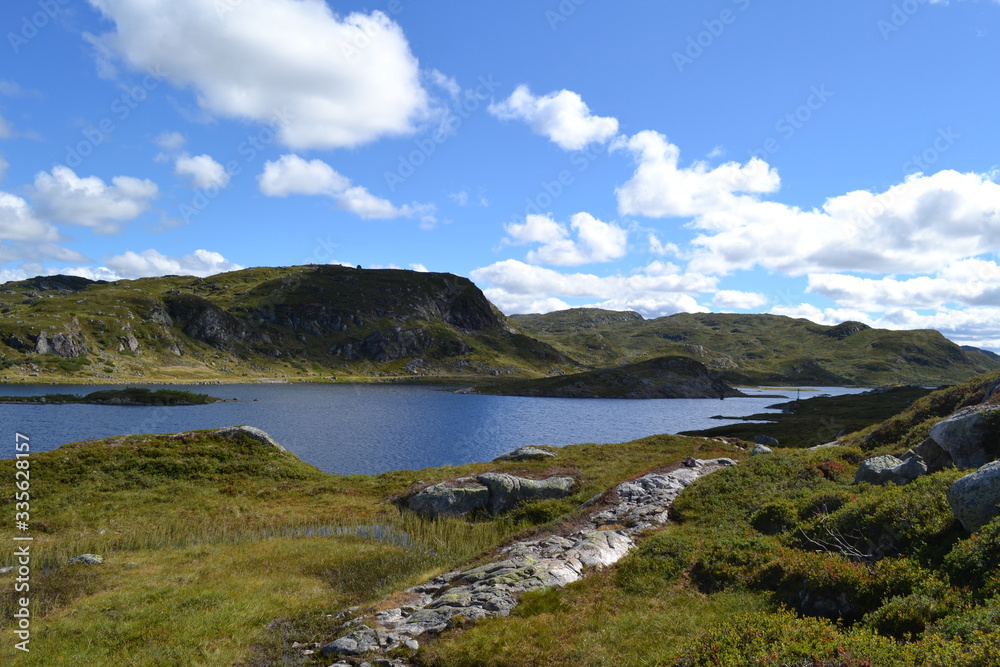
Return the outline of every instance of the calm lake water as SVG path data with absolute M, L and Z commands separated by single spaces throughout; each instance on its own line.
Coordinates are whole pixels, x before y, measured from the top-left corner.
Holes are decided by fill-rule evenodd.
M 74 441 L 136 433 L 164 433 L 247 424 L 264 429 L 298 457 L 326 472 L 341 474 L 366 474 L 490 460 L 505 452 L 527 444 L 615 443 L 651 435 L 714 427 L 733 422 L 710 419 L 713 415 L 742 416 L 766 411 L 765 407 L 781 401 L 774 394 L 795 398 L 796 390 L 744 390 L 750 393 L 771 395 L 767 398 L 640 400 L 608 399 L 561 399 L 460 395 L 425 386 L 307 384 L 176 387 L 226 398 L 239 398 L 240 402 L 167 408 L 76 405 L 0 405 L 0 418 L 7 441 L 0 458 L 14 456 L 14 431 L 30 435 L 33 451 L 46 451 Z M 99 389 L 123 387 L 26 385 L 2 385 L 0 395 L 34 395 L 50 393 L 88 393 Z M 857 389 L 819 388 L 824 393 L 836 395 L 861 391 Z M 803 398 L 816 394 L 802 391 Z

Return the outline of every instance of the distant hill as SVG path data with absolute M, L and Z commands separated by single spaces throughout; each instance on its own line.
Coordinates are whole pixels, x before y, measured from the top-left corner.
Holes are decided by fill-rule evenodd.
M 959 347 L 934 330 L 894 331 L 875 329 L 858 322 L 847 322 L 834 326 L 824 326 L 805 320 L 773 315 L 715 314 L 681 314 L 649 320 L 622 312 L 617 320 L 610 311 L 583 310 L 562 311 L 544 315 L 515 315 L 510 318 L 521 331 L 548 343 L 564 354 L 593 368 L 627 364 L 653 357 L 679 355 L 693 358 L 718 371 L 723 378 L 734 384 L 850 385 L 917 384 L 941 384 L 957 382 L 981 373 L 1000 369 L 1000 357 L 981 350 Z
M 566 398 L 620 398 L 643 399 L 688 398 L 719 398 L 738 397 L 744 394 L 730 386 L 715 373 L 693 359 L 678 356 L 658 358 L 614 368 L 608 368 L 556 377 L 502 382 L 476 387 L 483 393 L 524 396 Z
M 255 268 L 201 278 L 172 276 L 110 282 L 63 276 L 43 277 L 0 285 L 0 365 L 6 380 L 25 378 L 110 381 L 171 380 L 183 381 L 269 378 L 382 377 L 541 375 L 575 368 L 571 361 L 547 344 L 513 331 L 506 319 L 470 280 L 449 274 L 390 270 L 365 270 L 336 266 L 305 266 L 288 268 Z

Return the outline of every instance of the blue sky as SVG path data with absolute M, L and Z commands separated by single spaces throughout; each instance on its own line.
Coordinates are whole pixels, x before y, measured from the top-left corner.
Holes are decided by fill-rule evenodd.
M 766 3 L 754 0 L 600 2 L 596 0 L 465 2 L 268 0 L 19 0 L 4 3 L 0 79 L 0 281 L 56 272 L 111 279 L 180 273 L 204 275 L 240 267 L 332 262 L 450 272 L 470 277 L 507 313 L 544 311 L 582 305 L 637 310 L 650 318 L 684 311 L 771 312 L 831 323 L 853 319 L 888 328 L 936 328 L 960 343 L 1000 349 L 1000 131 L 1000 3 L 995 0 L 846 0 L 836 3 Z

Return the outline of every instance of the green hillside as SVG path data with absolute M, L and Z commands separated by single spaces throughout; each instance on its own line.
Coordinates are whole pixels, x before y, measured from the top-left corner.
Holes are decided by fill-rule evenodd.
M 147 380 L 178 381 L 270 379 L 389 378 L 537 375 L 573 367 L 565 357 L 545 344 L 511 330 L 505 318 L 470 280 L 449 274 L 388 270 L 365 270 L 336 266 L 306 266 L 287 268 L 254 268 L 204 278 L 174 276 L 107 282 L 62 276 L 36 278 L 0 285 L 0 366 L 4 380 L 111 382 Z
M 582 363 L 595 367 L 621 365 L 659 356 L 678 355 L 690 357 L 717 371 L 729 382 L 741 384 L 777 383 L 799 385 L 822 385 L 943 384 L 959 381 L 980 373 L 1000 369 L 996 356 L 973 348 L 961 348 L 934 330 L 900 331 L 877 330 L 855 321 L 834 326 L 819 325 L 807 320 L 773 315 L 713 314 L 679 314 L 648 321 L 634 314 L 588 309 L 576 309 L 544 315 L 515 315 L 510 318 L 522 332 L 532 335 Z

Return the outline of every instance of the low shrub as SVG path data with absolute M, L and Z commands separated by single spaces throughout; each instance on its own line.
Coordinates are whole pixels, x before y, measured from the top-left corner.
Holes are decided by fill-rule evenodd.
M 696 546 L 691 539 L 673 532 L 668 532 L 656 535 L 648 539 L 618 564 L 614 573 L 614 581 L 616 586 L 630 593 L 646 593 L 660 589 L 664 586 L 674 582 L 689 568 Z
M 944 559 L 944 569 L 954 584 L 979 591 L 981 595 L 987 596 L 1000 591 L 1000 580 L 996 577 L 1000 569 L 1000 516 L 963 541 L 958 541 Z

